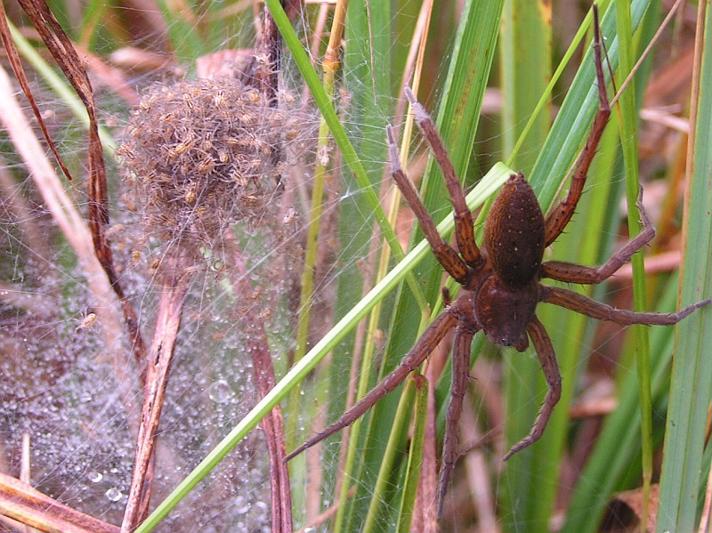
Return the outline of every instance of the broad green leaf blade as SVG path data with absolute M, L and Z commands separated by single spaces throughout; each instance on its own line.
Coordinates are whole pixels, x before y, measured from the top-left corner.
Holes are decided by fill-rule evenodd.
M 500 42 L 500 62 L 502 93 L 503 151 L 506 155 L 511 153 L 529 118 L 545 91 L 551 76 L 552 31 L 551 24 L 551 4 L 544 0 L 505 0 L 502 20 Z M 516 155 L 511 162 L 512 166 L 526 175 L 530 172 L 545 140 L 550 126 L 550 102 L 548 97 L 544 108 L 535 118 L 527 134 L 527 143 L 526 150 Z
M 692 531 L 695 526 L 705 433 L 712 391 L 712 330 L 710 326 L 712 312 L 709 306 L 688 318 L 677 326 L 674 349 L 675 356 L 670 392 L 660 490 L 660 504 L 657 517 L 657 531 Z M 703 34 L 697 36 L 698 66 L 697 87 L 693 86 L 694 139 L 691 143 L 687 186 L 685 195 L 686 205 L 683 230 L 684 238 L 684 259 L 681 271 L 680 305 L 684 306 L 712 296 L 712 214 L 712 146 L 710 142 L 712 135 L 712 9 L 708 1 L 699 3 L 698 31 L 703 27 Z

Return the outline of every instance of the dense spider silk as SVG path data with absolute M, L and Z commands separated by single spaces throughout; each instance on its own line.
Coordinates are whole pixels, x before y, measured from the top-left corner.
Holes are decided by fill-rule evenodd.
M 46 243 L 35 245 L 25 236 L 18 237 L 10 256 L 16 258 L 8 277 L 39 303 L 11 308 L 2 318 L 13 327 L 4 330 L 3 377 L 0 417 L 13 473 L 18 470 L 21 433 L 26 432 L 32 437 L 33 482 L 39 489 L 76 508 L 114 523 L 120 522 L 133 460 L 134 437 L 126 413 L 139 410 L 140 397 L 130 366 L 121 377 L 105 348 L 109 334 L 121 336 L 121 331 L 107 332 L 103 323 L 87 321 L 94 301 L 72 256 L 55 243 L 62 239 L 42 208 L 33 203 L 31 183 L 25 179 L 20 195 L 30 203 L 30 218 L 13 211 L 8 224 L 48 237 Z M 294 284 L 301 261 L 296 234 L 303 224 L 298 211 L 291 217 L 281 209 L 271 221 L 273 228 L 262 228 L 253 220 L 235 230 L 246 261 L 247 274 L 260 290 L 259 298 L 243 302 L 236 317 L 234 291 L 219 282 L 230 265 L 222 253 L 219 230 L 240 218 L 239 207 L 216 212 L 226 197 L 214 193 L 208 209 L 196 214 L 195 208 L 203 198 L 181 182 L 170 193 L 162 189 L 165 210 L 137 202 L 117 178 L 118 171 L 110 174 L 112 225 L 109 231 L 122 284 L 139 311 L 144 337 L 150 341 L 155 310 L 155 272 L 148 268 L 175 244 L 195 238 L 206 267 L 192 282 L 162 421 L 155 499 L 163 497 L 255 401 L 241 318 L 248 317 L 269 323 L 272 353 L 282 355 L 290 351 L 293 333 Z M 267 468 L 260 432 L 254 433 L 222 464 L 211 482 L 189 498 L 190 517 L 176 513 L 169 521 L 187 531 L 210 531 L 211 522 L 230 522 L 238 530 L 250 529 L 269 522 Z M 274 142 L 286 140 L 287 153 L 301 150 L 301 145 L 315 146 L 313 117 L 301 113 L 299 138 L 289 139 L 281 126 Z M 325 208 L 329 217 L 340 202 L 353 200 L 362 192 L 355 188 L 335 189 Z M 55 126 L 69 123 L 72 136 L 83 138 L 79 123 L 60 107 Z M 335 269 L 321 274 L 317 284 L 319 292 L 348 265 L 338 257 Z M 162 160 L 156 139 L 141 137 L 154 164 Z M 183 231 L 171 235 L 159 219 L 169 214 L 177 218 Z M 285 195 L 297 196 L 293 167 L 285 170 Z M 280 203 L 272 187 L 252 218 L 264 217 L 265 204 Z M 83 182 L 67 183 L 84 208 Z M 75 140 L 67 140 L 62 146 L 72 146 L 77 161 L 83 160 L 83 147 Z M 148 180 L 135 186 L 148 194 L 157 183 Z M 314 318 L 317 327 L 328 320 L 327 313 Z M 331 148 L 321 155 L 330 160 L 334 153 Z M 126 342 L 121 346 L 128 360 L 130 350 Z M 217 181 L 229 188 L 240 182 Z M 220 151 L 215 147 L 213 158 L 220 162 Z M 352 123 L 355 138 L 361 135 L 356 124 Z M 366 255 L 362 245 L 353 255 Z M 203 160 L 189 160 L 197 169 Z M 161 125 L 159 116 L 148 126 Z M 310 170 L 302 162 L 296 170 Z M 198 96 L 208 99 L 206 90 Z
M 94 301 L 86 286 L 82 269 L 62 246 L 56 227 L 35 200 L 32 185 L 17 168 L 22 185 L 3 197 L 3 226 L 13 263 L 3 263 L 3 291 L 10 282 L 16 300 L 2 298 L 2 374 L 0 419 L 9 472 L 18 472 L 21 434 L 31 435 L 33 485 L 77 509 L 116 523 L 120 521 L 131 471 L 135 436 L 129 429 L 129 412 L 135 416 L 141 401 L 131 366 L 120 370 L 105 349 L 110 335 L 122 337 L 123 331 L 106 332 L 105 323 L 88 321 Z M 156 498 L 160 498 L 222 437 L 236 417 L 242 417 L 257 399 L 251 380 L 250 354 L 246 352 L 242 318 L 256 318 L 269 326 L 272 353 L 285 354 L 289 348 L 292 316 L 287 315 L 284 294 L 290 290 L 300 258 L 294 233 L 300 221 L 298 214 L 287 220 L 276 195 L 270 196 L 274 208 L 267 228 L 255 222 L 234 227 L 244 261 L 244 275 L 261 291 L 258 298 L 243 298 L 220 282 L 233 272 L 231 266 L 218 252 L 203 244 L 208 238 L 202 234 L 200 253 L 207 258 L 205 271 L 192 282 L 161 428 Z M 269 521 L 269 489 L 266 457 L 255 451 L 263 448 L 261 434 L 256 431 L 220 469 L 212 483 L 193 495 L 191 518 L 177 516 L 171 520 L 189 530 L 209 531 L 213 522 L 234 524 L 237 529 L 257 530 Z M 145 257 L 157 256 L 190 233 L 167 237 L 139 228 L 138 217 L 117 200 L 122 190 L 116 179 L 111 183 L 113 224 L 110 233 L 121 281 L 139 312 L 145 338 L 151 339 L 155 301 L 154 280 Z M 83 183 L 68 184 L 78 198 L 84 198 Z M 221 228 L 240 217 L 230 215 L 220 219 Z M 131 355 L 127 343 L 121 345 L 126 362 Z M 295 153 L 295 139 L 284 149 Z M 144 244 L 144 233 L 158 237 Z M 79 124 L 60 112 L 74 128 Z M 265 199 L 260 217 L 265 218 L 266 203 Z M 81 161 L 82 150 L 73 154 Z M 291 184 L 284 191 L 293 195 Z M 285 134 L 281 128 L 275 138 Z

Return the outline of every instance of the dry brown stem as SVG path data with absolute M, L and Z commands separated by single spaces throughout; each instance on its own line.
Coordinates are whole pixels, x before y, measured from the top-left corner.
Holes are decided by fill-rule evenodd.
M 148 474 L 155 447 L 156 435 L 165 398 L 165 394 L 177 336 L 180 325 L 183 307 L 188 285 L 189 275 L 180 275 L 169 280 L 161 296 L 153 341 L 149 353 L 146 375 L 146 391 L 139 430 L 135 460 L 127 506 L 122 524 L 121 531 L 127 533 L 133 530 L 141 518 L 142 510 L 146 508 L 150 495 L 152 476 Z M 142 500 L 147 503 L 142 505 Z
M 291 533 L 293 529 L 291 491 L 288 468 L 286 458 L 283 420 L 280 406 L 275 406 L 269 415 L 262 420 L 261 427 L 264 432 L 270 459 L 270 468 L 272 527 L 273 533 Z M 239 313 L 240 316 L 246 316 L 248 321 L 243 326 L 247 333 L 249 352 L 252 358 L 252 365 L 257 391 L 260 397 L 264 397 L 276 384 L 273 363 L 264 326 L 259 320 L 249 320 L 249 313 Z M 237 273 L 232 280 L 236 293 L 243 296 L 238 306 L 252 300 L 251 296 L 254 292 L 249 282 L 244 262 L 234 240 L 228 234 L 226 238 Z
M 45 532 L 58 533 L 118 533 L 120 528 L 79 512 L 43 494 L 27 484 L 4 474 L 0 474 L 0 514 L 11 518 Z

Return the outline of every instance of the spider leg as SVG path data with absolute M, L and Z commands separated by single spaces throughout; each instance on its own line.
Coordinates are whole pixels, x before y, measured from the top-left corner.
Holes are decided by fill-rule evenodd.
M 638 324 L 651 325 L 670 325 L 675 324 L 699 308 L 712 303 L 710 299 L 693 304 L 673 313 L 641 312 L 619 309 L 591 299 L 575 292 L 566 289 L 555 287 L 545 287 L 540 285 L 541 294 L 540 301 L 560 306 L 599 320 L 605 320 L 624 325 Z
M 549 388 L 540 410 L 529 434 L 514 445 L 504 457 L 505 461 L 521 450 L 534 444 L 542 435 L 554 408 L 561 396 L 561 376 L 553 347 L 550 339 L 542 323 L 534 316 L 527 327 L 527 331 L 534 345 Z
M 340 419 L 316 434 L 288 455 L 284 461 L 287 461 L 338 431 L 350 425 L 364 414 L 385 395 L 392 391 L 405 380 L 408 374 L 417 368 L 436 347 L 457 322 L 457 315 L 455 310 L 447 309 L 440 314 L 424 332 L 410 351 L 403 359 L 400 365 L 389 374 L 377 385 L 342 415 Z
M 400 160 L 392 127 L 388 125 L 386 129 L 393 177 L 398 187 L 419 221 L 422 230 L 436 257 L 445 270 L 460 284 L 466 283 L 468 276 L 469 270 L 466 264 L 454 249 L 444 241 L 437 231 L 435 224 L 422 203 L 415 188 L 404 172 L 400 165 Z
M 622 266 L 629 261 L 633 254 L 651 241 L 655 235 L 655 231 L 642 204 L 642 187 L 641 193 L 636 203 L 643 223 L 643 229 L 636 237 L 626 243 L 623 247 L 610 257 L 606 263 L 596 268 L 564 262 L 554 261 L 544 262 L 541 267 L 541 276 L 565 282 L 584 284 L 598 284 L 611 276 Z
M 437 162 L 441 169 L 450 197 L 454 209 L 455 235 L 459 252 L 469 266 L 475 268 L 479 266 L 482 260 L 481 255 L 474 236 L 474 223 L 472 214 L 467 206 L 464 192 L 447 151 L 431 117 L 424 107 L 417 100 L 409 87 L 405 87 L 404 92 L 411 105 L 417 123 L 426 140 L 430 146 Z
M 466 392 L 470 366 L 471 343 L 476 330 L 461 319 L 456 328 L 453 343 L 452 355 L 453 361 L 450 400 L 447 413 L 440 473 L 437 498 L 438 506 L 438 519 L 443 517 L 444 501 L 450 478 L 456 462 L 459 456 L 457 448 L 458 440 L 458 424 L 462 410 L 463 400 Z
M 575 168 L 570 187 L 566 197 L 546 216 L 545 231 L 545 246 L 549 246 L 562 232 L 572 217 L 583 190 L 589 168 L 611 112 L 606 90 L 601 51 L 601 38 L 597 6 L 594 4 L 593 8 L 594 18 L 594 40 L 593 44 L 595 69 L 599 98 L 599 110 L 594 119 L 589 137 L 575 164 Z

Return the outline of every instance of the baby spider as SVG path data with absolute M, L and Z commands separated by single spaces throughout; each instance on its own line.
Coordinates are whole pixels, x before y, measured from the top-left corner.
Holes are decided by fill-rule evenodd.
M 591 317 L 624 325 L 636 324 L 659 325 L 674 324 L 711 300 L 700 302 L 673 313 L 636 312 L 618 309 L 595 301 L 570 290 L 540 284 L 542 278 L 581 284 L 598 284 L 608 278 L 654 237 L 654 230 L 639 199 L 638 204 L 644 228 L 600 267 L 590 267 L 557 261 L 542 261 L 544 250 L 556 240 L 571 219 L 582 193 L 587 173 L 610 113 L 601 56 L 601 39 L 597 12 L 594 7 L 594 43 L 595 71 L 599 97 L 599 108 L 586 144 L 576 162 L 568 195 L 545 217 L 529 184 L 521 173 L 511 175 L 497 197 L 486 220 L 482 248 L 478 247 L 474 237 L 473 217 L 466 205 L 465 196 L 447 152 L 430 116 L 407 87 L 404 92 L 411 103 L 416 120 L 441 169 L 454 210 L 456 250 L 439 235 L 416 190 L 400 166 L 393 130 L 389 126 L 387 133 L 393 179 L 414 213 L 435 256 L 446 272 L 462 286 L 459 295 L 437 316 L 396 368 L 334 423 L 311 438 L 287 457 L 291 458 L 357 420 L 381 398 L 402 383 L 409 373 L 418 368 L 439 343 L 454 329 L 451 396 L 447 414 L 438 491 L 438 515 L 442 516 L 444 495 L 457 458 L 456 431 L 469 375 L 471 344 L 476 332 L 483 331 L 491 342 L 524 351 L 532 341 L 548 385 L 548 391 L 530 433 L 512 446 L 504 459 L 533 444 L 540 438 L 561 395 L 561 378 L 552 343 L 534 311 L 539 302 L 554 304 Z

